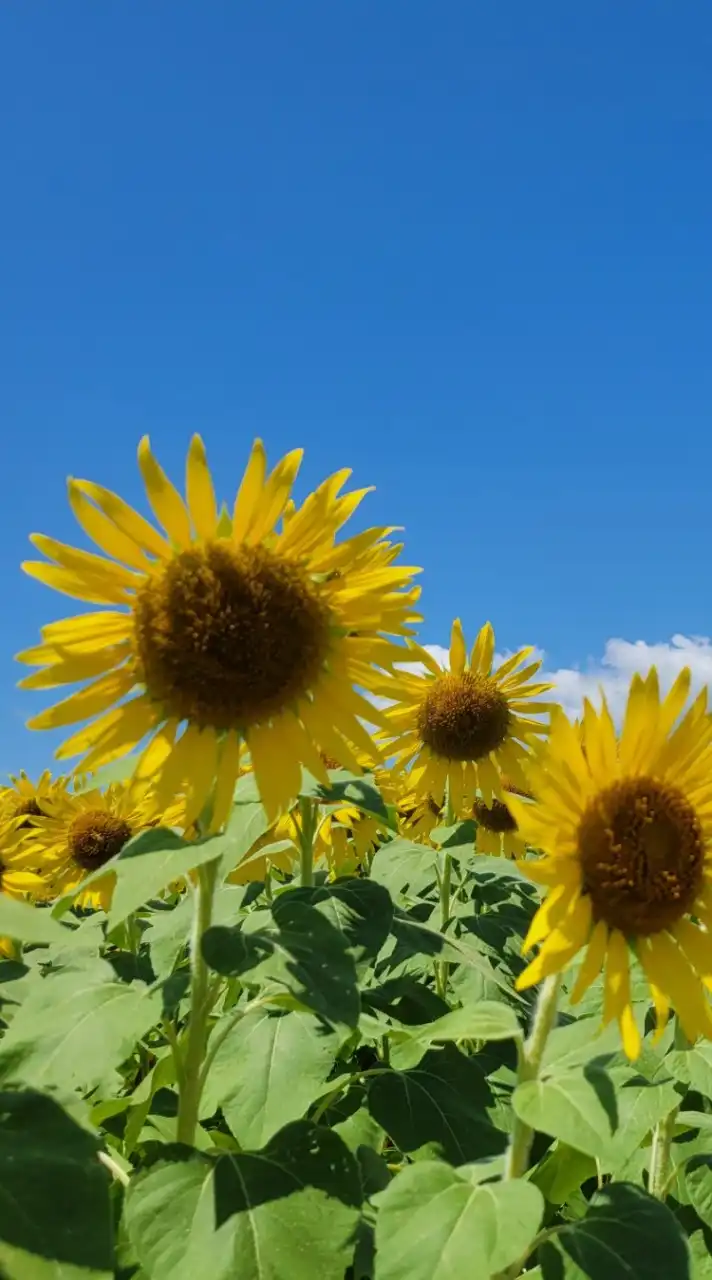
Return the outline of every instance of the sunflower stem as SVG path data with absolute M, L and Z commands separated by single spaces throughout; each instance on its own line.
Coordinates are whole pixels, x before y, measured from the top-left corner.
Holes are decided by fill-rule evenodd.
M 439 881 L 440 913 L 440 932 L 444 934 L 450 918 L 451 901 L 452 859 L 450 854 L 446 849 L 443 853 L 443 863 Z M 447 960 L 440 960 L 437 967 L 437 984 L 438 994 L 446 1001 L 449 970 L 449 964 Z
M 526 1042 L 518 1044 L 518 1085 L 537 1080 L 540 1070 L 547 1039 L 555 1024 L 561 979 L 558 973 L 545 979 L 540 988 L 530 1033 Z M 534 1131 L 519 1118 L 515 1110 L 513 1126 L 505 1162 L 504 1179 L 513 1179 L 524 1176 L 528 1167 Z
M 314 843 L 318 822 L 318 803 L 309 797 L 301 797 L 299 801 L 299 812 L 300 816 L 299 827 L 300 873 L 300 882 L 302 886 L 312 886 L 314 882 L 313 858 L 314 852 Z
M 197 885 L 194 892 L 194 905 L 191 941 L 191 977 L 190 1010 L 186 1045 L 180 1086 L 176 1138 L 178 1142 L 193 1146 L 197 1126 L 202 1084 L 201 1072 L 206 1046 L 211 999 L 208 967 L 202 955 L 201 941 L 212 920 L 213 903 L 219 864 L 217 859 L 197 869 Z
M 655 1127 L 652 1138 L 648 1189 L 650 1194 L 662 1201 L 666 1199 L 671 1183 L 670 1173 L 671 1155 L 671 1149 L 677 1115 L 679 1108 L 676 1107 L 664 1118 Z

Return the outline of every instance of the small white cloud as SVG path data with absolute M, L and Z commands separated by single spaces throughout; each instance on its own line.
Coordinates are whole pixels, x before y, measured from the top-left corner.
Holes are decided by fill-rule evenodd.
M 544 662 L 540 679 L 552 682 L 555 686 L 549 697 L 561 704 L 570 716 L 579 716 L 586 696 L 597 706 L 600 701 L 600 689 L 604 692 L 614 718 L 618 720 L 623 712 L 631 679 L 634 673 L 645 675 L 654 664 L 657 668 L 662 692 L 666 691 L 680 671 L 688 665 L 691 670 L 694 691 L 708 683 L 712 686 L 712 639 L 705 637 L 688 637 L 676 633 L 669 642 L 649 643 L 642 640 L 632 641 L 616 638 L 608 639 L 601 659 L 590 658 L 580 667 L 551 669 L 547 667 L 545 651 L 536 649 L 530 660 L 540 658 Z M 448 650 L 441 645 L 425 645 L 442 666 L 448 666 Z M 495 655 L 495 665 L 511 655 Z

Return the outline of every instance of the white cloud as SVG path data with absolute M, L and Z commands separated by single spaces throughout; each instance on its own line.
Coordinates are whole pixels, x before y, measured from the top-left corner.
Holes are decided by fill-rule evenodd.
M 666 690 L 683 667 L 689 666 L 692 672 L 693 688 L 697 691 L 704 683 L 712 684 L 712 639 L 705 637 L 687 637 L 676 633 L 668 642 L 652 643 L 640 640 L 634 642 L 618 638 L 608 639 L 601 659 L 589 658 L 582 667 L 552 669 L 547 666 L 545 653 L 541 650 L 534 651 L 543 661 L 542 678 L 553 682 L 555 687 L 550 696 L 562 704 L 570 716 L 577 716 L 581 713 L 584 697 L 588 697 L 597 706 L 599 702 L 599 689 L 603 689 L 615 720 L 619 718 L 624 708 L 631 677 L 635 673 L 645 674 L 653 664 L 657 667 L 662 691 Z M 448 662 L 448 649 L 438 645 L 425 645 L 444 667 Z M 495 661 L 502 661 L 507 655 L 497 655 Z

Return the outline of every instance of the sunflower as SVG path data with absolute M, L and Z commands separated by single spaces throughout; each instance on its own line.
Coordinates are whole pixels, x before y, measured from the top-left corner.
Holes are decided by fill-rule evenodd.
M 410 793 L 401 797 L 397 804 L 398 824 L 402 835 L 415 842 L 429 843 L 432 831 L 438 826 L 444 824 L 443 811 L 443 806 L 436 804 L 431 795 L 417 796 Z
M 690 689 L 690 670 L 685 668 L 662 701 L 655 668 L 644 679 L 636 675 L 631 682 L 622 731 L 618 737 L 605 699 L 599 711 L 586 702 L 581 733 L 558 708 L 554 713 L 548 747 L 529 768 L 535 804 L 513 797 L 508 800 L 523 838 L 546 857 L 520 862 L 522 871 L 549 890 L 524 942 L 525 951 L 541 943 L 539 952 L 517 980 L 520 990 L 561 971 L 582 951 L 582 962 L 570 998 L 575 1004 L 605 967 L 603 1022 L 618 1020 L 626 1053 L 632 1061 L 640 1051 L 640 1036 L 631 1008 L 629 963 L 631 951 L 637 957 L 649 983 L 660 1032 L 673 1005 L 687 1038 L 712 1037 L 712 1015 L 704 988 L 712 989 L 712 722 L 706 711 L 706 689 L 683 713 Z
M 183 806 L 179 801 L 169 810 L 158 815 L 154 796 L 144 783 L 112 783 L 103 793 L 97 789 L 75 792 L 66 787 L 56 792 L 51 801 L 44 801 L 44 812 L 33 820 L 33 827 L 27 834 L 27 847 L 47 870 L 53 897 L 69 894 L 87 878 L 111 861 L 131 838 L 143 830 L 157 825 L 180 826 Z M 109 872 L 104 876 L 100 876 L 76 896 L 76 904 L 83 908 L 109 910 L 115 882 L 115 873 Z
M 325 481 L 297 508 L 289 499 L 303 451 L 288 453 L 268 475 L 263 444 L 255 442 L 231 512 L 219 513 L 203 442 L 195 435 L 187 456 L 185 502 L 153 457 L 147 437 L 139 444 L 138 459 L 149 502 L 161 532 L 108 489 L 87 481 L 69 480 L 69 500 L 78 522 L 105 555 L 77 550 L 39 534 L 31 539 L 48 561 L 24 563 L 25 572 L 59 591 L 103 608 L 45 626 L 40 645 L 19 655 L 20 660 L 42 668 L 21 682 L 23 687 L 45 689 L 90 682 L 29 722 L 32 728 L 47 729 L 90 721 L 60 746 L 57 758 L 83 757 L 81 767 L 89 772 L 147 741 L 136 770 L 141 779 L 156 775 L 159 803 L 166 804 L 187 785 L 187 824 L 194 821 L 212 798 L 212 830 L 221 827 L 229 811 L 243 747 L 248 749 L 263 802 L 271 817 L 287 811 L 299 788 L 302 765 L 323 782 L 327 775 L 314 741 L 358 773 L 354 747 L 377 759 L 377 750 L 362 723 L 383 724 L 383 715 L 356 689 L 367 691 L 404 653 L 389 637 L 410 636 L 418 590 L 410 584 L 416 570 L 392 564 L 400 549 L 386 540 L 392 529 L 371 529 L 338 543 L 335 539 L 368 490 L 339 494 L 350 473 L 342 470 Z
M 467 812 L 478 789 L 486 805 L 502 794 L 501 774 L 504 770 L 519 785 L 526 786 L 521 767 L 534 742 L 548 731 L 545 723 L 531 717 L 551 710 L 551 703 L 533 700 L 553 686 L 530 681 L 542 664 L 538 661 L 521 668 L 533 649 L 522 649 L 493 670 L 494 632 L 489 622 L 481 629 L 468 659 L 460 620 L 453 622 L 448 669 L 442 668 L 427 650 L 410 643 L 408 659 L 422 668 L 397 673 L 397 694 L 389 694 L 385 682 L 378 692 L 397 700 L 387 710 L 392 730 L 382 736 L 394 758 L 394 769 L 409 769 L 407 785 L 416 797 L 431 797 L 434 805 L 443 805 L 446 788 L 453 817 L 461 817 Z
M 0 822 L 9 820 L 16 829 L 28 829 L 32 824 L 32 819 L 42 814 L 44 801 L 51 799 L 54 794 L 65 786 L 67 780 L 62 777 L 53 780 L 50 771 L 44 771 L 36 783 L 32 782 L 23 770 L 18 777 L 11 776 L 11 786 L 0 788 Z
M 526 851 L 526 845 L 519 832 L 516 820 L 507 801 L 493 798 L 489 805 L 479 798 L 475 798 L 472 811 L 477 824 L 476 846 L 477 852 L 486 855 L 514 857 L 523 855 Z M 518 795 L 531 800 L 531 795 L 517 786 L 506 776 L 501 779 L 504 793 Z
M 347 805 L 330 811 L 322 817 L 317 830 L 314 850 L 316 863 L 325 862 L 332 876 L 348 874 L 367 864 L 382 842 L 384 831 L 376 818 L 353 805 Z

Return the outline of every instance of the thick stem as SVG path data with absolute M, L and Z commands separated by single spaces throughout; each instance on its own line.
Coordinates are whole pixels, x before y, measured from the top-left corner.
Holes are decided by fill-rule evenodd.
M 665 1118 L 658 1122 L 653 1133 L 649 1171 L 649 1180 L 648 1189 L 651 1195 L 663 1201 L 666 1199 L 671 1183 L 670 1171 L 671 1159 L 671 1150 L 678 1108 L 676 1107 Z
M 559 974 L 546 978 L 540 988 L 534 1017 L 529 1037 L 519 1049 L 518 1084 L 536 1080 L 538 1077 L 547 1040 L 556 1020 L 558 999 L 561 979 Z M 505 1179 L 512 1179 L 524 1176 L 528 1167 L 534 1131 L 519 1118 L 515 1112 L 509 1146 L 506 1157 L 504 1175 Z
M 439 881 L 440 919 L 440 930 L 444 935 L 450 916 L 451 900 L 452 858 L 448 850 L 443 850 L 443 863 Z M 437 967 L 437 990 L 442 999 L 446 999 L 449 971 L 449 964 L 447 960 L 440 960 Z
M 315 801 L 307 797 L 301 797 L 299 803 L 300 820 L 299 825 L 300 879 L 301 886 L 312 886 L 314 882 L 313 859 L 314 843 L 318 822 L 318 806 Z
M 180 1086 L 176 1137 L 178 1142 L 193 1145 L 196 1130 L 202 1086 L 201 1071 L 206 1046 L 207 1028 L 211 1002 L 210 995 L 209 971 L 202 954 L 201 941 L 212 920 L 213 901 L 219 864 L 217 860 L 199 867 L 197 872 L 198 882 L 195 892 L 193 922 L 191 941 L 191 978 L 190 1009 L 187 1039 Z

